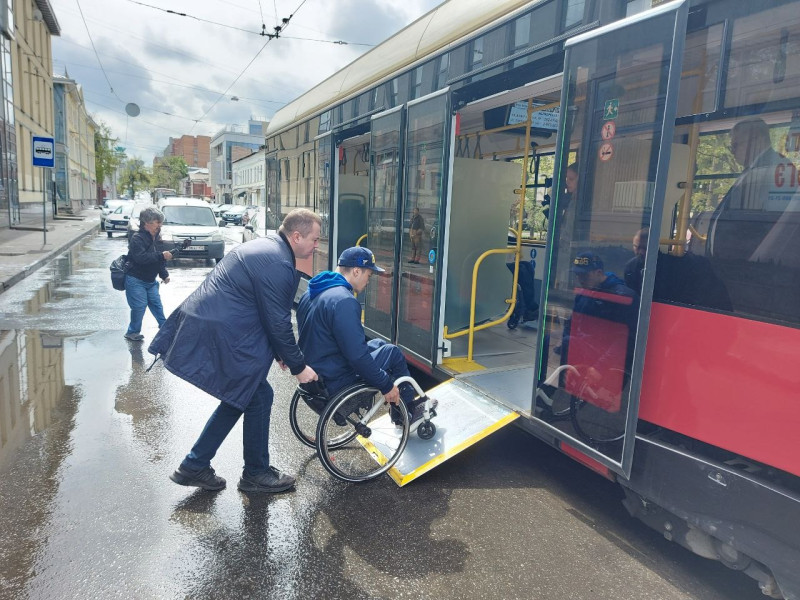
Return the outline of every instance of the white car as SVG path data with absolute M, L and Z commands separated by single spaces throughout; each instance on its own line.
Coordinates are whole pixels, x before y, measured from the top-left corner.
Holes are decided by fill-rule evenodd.
M 185 240 L 191 240 L 189 245 L 178 254 L 175 258 L 202 258 L 219 260 L 223 257 L 225 242 L 220 228 L 220 224 L 208 203 L 204 201 L 192 198 L 178 197 L 171 197 L 161 201 L 160 209 L 164 215 L 164 219 L 161 230 L 161 240 L 158 247 L 160 251 L 169 250 L 179 245 Z
M 126 204 L 133 204 L 133 202 L 129 200 L 125 199 L 106 199 L 101 207 L 101 229 L 105 230 L 105 220 L 108 215 L 119 207 Z
M 112 237 L 114 232 L 127 233 L 129 222 L 133 214 L 135 206 L 134 202 L 126 202 L 116 208 L 113 212 L 109 212 L 103 219 L 103 227 L 107 234 L 108 239 Z

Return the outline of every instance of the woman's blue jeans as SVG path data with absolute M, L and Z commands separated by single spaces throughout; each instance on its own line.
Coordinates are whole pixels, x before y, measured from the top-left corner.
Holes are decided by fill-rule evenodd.
M 126 274 L 125 281 L 126 298 L 130 309 L 130 322 L 127 330 L 128 334 L 140 334 L 145 311 L 148 306 L 159 327 L 166 321 L 159 293 L 159 284 L 157 280 L 152 282 L 146 282 Z
M 181 463 L 181 469 L 190 472 L 198 472 L 210 466 L 211 461 L 224 440 L 233 428 L 242 414 L 244 415 L 243 438 L 244 471 L 249 477 L 266 473 L 270 465 L 268 444 L 271 410 L 273 402 L 273 390 L 266 381 L 260 383 L 248 406 L 242 411 L 222 402 L 212 414 L 191 451 Z

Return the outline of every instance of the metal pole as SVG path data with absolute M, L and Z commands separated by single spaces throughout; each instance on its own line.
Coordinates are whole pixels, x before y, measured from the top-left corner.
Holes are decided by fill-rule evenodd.
M 44 183 L 44 174 L 45 168 L 41 166 L 40 170 L 41 176 L 41 184 L 43 200 L 43 245 L 47 245 L 46 234 L 47 230 L 46 225 L 46 193 Z

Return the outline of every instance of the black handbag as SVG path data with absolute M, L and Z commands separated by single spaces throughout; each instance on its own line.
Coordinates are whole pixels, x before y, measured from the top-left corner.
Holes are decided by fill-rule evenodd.
M 115 290 L 124 291 L 125 289 L 125 279 L 128 268 L 127 254 L 121 255 L 113 261 L 110 266 L 111 279 L 112 285 Z

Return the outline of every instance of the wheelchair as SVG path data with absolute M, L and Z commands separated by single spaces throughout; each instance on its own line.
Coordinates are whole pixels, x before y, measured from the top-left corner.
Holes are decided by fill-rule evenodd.
M 290 423 L 292 431 L 301 443 L 315 449 L 324 468 L 333 476 L 343 481 L 356 483 L 370 481 L 389 471 L 399 459 L 412 432 L 409 423 L 410 416 L 403 401 L 393 406 L 387 403 L 378 389 L 362 382 L 348 386 L 331 397 L 321 382 L 298 385 L 290 402 Z M 412 377 L 400 377 L 394 384 L 409 383 L 414 387 L 420 399 L 425 399 L 425 413 L 415 430 L 421 439 L 432 439 L 437 427 L 430 421 L 436 414 L 431 401 Z M 401 422 L 397 426 L 392 417 Z

